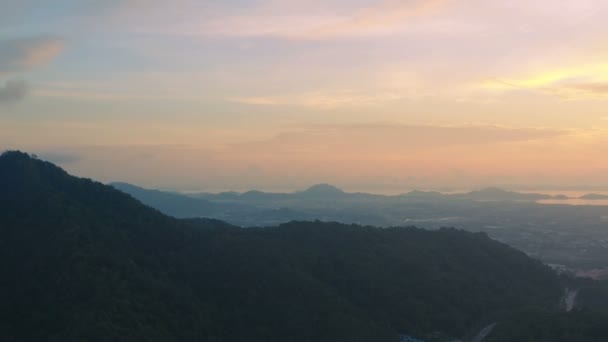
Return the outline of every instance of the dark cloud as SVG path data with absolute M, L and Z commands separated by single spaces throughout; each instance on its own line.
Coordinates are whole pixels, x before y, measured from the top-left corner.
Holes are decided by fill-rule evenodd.
M 20 72 L 29 70 L 46 65 L 64 50 L 64 42 L 60 38 L 45 36 L 34 37 L 15 39 L 0 39 L 0 78 L 13 77 Z M 0 84 L 0 105 L 9 105 L 20 101 L 28 95 L 29 86 L 25 81 L 13 79 Z
M 13 104 L 22 100 L 27 94 L 29 89 L 28 85 L 25 81 L 21 80 L 10 80 L 5 82 L 4 86 L 0 86 L 0 105 L 8 105 Z

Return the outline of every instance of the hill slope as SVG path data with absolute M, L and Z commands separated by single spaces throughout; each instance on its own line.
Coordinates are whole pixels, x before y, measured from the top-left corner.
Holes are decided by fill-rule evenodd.
M 439 336 L 461 337 L 480 324 L 527 305 L 548 307 L 557 302 L 561 292 L 559 281 L 551 270 L 520 252 L 490 239 L 485 235 L 453 230 L 427 231 L 414 228 L 381 229 L 333 223 L 295 222 L 272 228 L 241 229 L 211 219 L 179 220 L 168 217 L 113 188 L 90 180 L 73 177 L 57 167 L 19 152 L 9 152 L 0 156 L 0 264 L 5 281 L 0 282 L 0 326 L 5 341 L 397 341 L 399 332 L 422 336 L 439 331 Z
M 243 204 L 225 203 L 216 203 L 200 198 L 195 198 L 175 193 L 146 189 L 126 183 L 117 182 L 109 184 L 113 187 L 132 196 L 142 202 L 151 207 L 159 210 L 168 215 L 180 218 L 201 217 L 222 217 L 230 214 L 236 212 L 240 214 L 249 213 L 255 210 L 249 206 Z

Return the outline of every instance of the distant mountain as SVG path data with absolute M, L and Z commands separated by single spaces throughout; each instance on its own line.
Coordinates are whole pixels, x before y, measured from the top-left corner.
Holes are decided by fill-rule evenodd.
M 20 152 L 7 152 L 0 156 L 0 265 L 3 279 L 0 283 L 0 325 L 3 341 L 224 341 L 228 342 L 247 341 L 397 341 L 399 333 L 442 340 L 465 337 L 472 329 L 529 305 L 552 309 L 559 301 L 562 291 L 560 280 L 549 268 L 514 249 L 490 239 L 484 234 L 448 229 L 429 231 L 413 228 L 377 228 L 321 222 L 294 222 L 271 228 L 242 229 L 215 220 L 199 219 L 178 220 L 164 215 L 116 189 L 91 180 L 72 177 L 58 167 Z
M 447 197 L 448 196 L 439 192 L 431 191 L 423 191 L 415 190 L 401 195 L 400 196 L 404 198 L 420 199 L 433 200 L 437 200 L 446 199 Z
M 180 218 L 206 218 L 226 220 L 235 225 L 246 226 L 272 225 L 297 220 L 311 220 L 320 219 L 320 217 L 300 210 L 292 209 L 280 204 L 284 199 L 289 198 L 287 194 L 266 193 L 257 191 L 252 191 L 244 193 L 227 192 L 218 194 L 195 194 L 194 196 L 142 188 L 126 183 L 110 183 L 111 186 L 128 194 L 145 204 L 173 217 Z M 266 203 L 276 201 L 278 205 L 270 207 L 257 207 L 258 203 Z
M 510 191 L 494 187 L 485 188 L 480 190 L 463 193 L 446 194 L 434 191 L 422 191 L 416 190 L 396 196 L 361 193 L 348 193 L 330 184 L 317 184 L 303 191 L 291 193 L 271 193 L 254 190 L 243 193 L 231 192 L 226 192 L 217 194 L 207 193 L 194 194 L 188 196 L 206 199 L 212 201 L 238 201 L 242 202 L 271 201 L 306 200 L 314 200 L 318 201 L 331 200 L 368 201 L 385 201 L 385 202 L 405 200 L 425 200 L 429 201 L 446 200 L 496 201 L 534 201 L 554 199 L 555 200 L 566 200 L 570 198 L 564 195 L 550 195 L 535 193 L 525 193 Z M 599 197 L 603 195 L 590 195 Z
M 212 202 L 202 198 L 195 198 L 181 194 L 141 188 L 127 183 L 116 182 L 109 184 L 115 188 L 129 194 L 145 204 L 161 211 L 166 214 L 179 218 L 206 217 L 211 218 L 222 218 L 228 215 L 232 212 L 239 212 L 243 213 L 248 212 L 252 209 L 242 204 L 218 203 Z
M 316 184 L 305 190 L 300 192 L 296 192 L 294 195 L 298 197 L 313 198 L 320 200 L 332 199 L 341 198 L 348 196 L 348 194 L 336 187 L 332 185 L 326 184 Z
M 345 192 L 341 189 L 337 187 L 330 184 L 324 183 L 319 183 L 321 184 L 316 184 L 311 186 L 303 192 L 312 193 L 329 193 L 340 194 Z
M 467 193 L 448 195 L 454 198 L 481 201 L 534 201 L 552 199 L 565 199 L 561 196 L 557 197 L 545 194 L 529 193 L 522 193 L 504 190 L 496 187 L 491 187 L 480 190 Z
M 278 193 L 261 192 L 261 191 L 252 190 L 241 194 L 239 200 L 244 201 L 260 201 L 281 200 L 286 199 L 290 196 L 288 194 Z
M 496 188 L 490 188 L 467 193 L 447 194 L 431 191 L 413 191 L 405 194 L 393 196 L 361 193 L 348 193 L 330 184 L 318 184 L 303 191 L 290 193 L 273 193 L 254 190 L 242 193 L 237 192 L 182 194 L 150 190 L 123 183 L 113 183 L 114 186 L 131 195 L 144 203 L 172 216 L 180 218 L 203 217 L 218 219 L 244 227 L 273 225 L 296 220 L 321 220 L 368 225 L 383 226 L 410 224 L 414 222 L 423 222 L 426 227 L 440 228 L 444 226 L 461 225 L 460 219 L 466 210 L 468 217 L 483 215 L 488 210 L 476 211 L 472 209 L 490 202 L 510 202 L 514 204 L 523 202 L 532 207 L 535 201 L 546 199 L 567 199 L 567 197 L 512 192 Z M 495 216 L 486 225 L 494 225 Z
M 208 193 L 190 194 L 191 197 L 206 199 L 212 201 L 237 201 L 243 203 L 255 204 L 261 202 L 277 202 L 281 201 L 286 202 L 295 200 L 300 201 L 319 201 L 347 199 L 372 199 L 385 198 L 386 196 L 361 193 L 347 193 L 340 189 L 330 184 L 316 184 L 302 191 L 287 193 L 266 192 L 255 190 L 251 190 L 243 193 L 233 192 L 225 192 L 216 194 Z
M 608 200 L 608 195 L 607 195 L 591 193 L 590 194 L 586 194 L 580 197 L 580 199 L 589 200 Z
M 177 217 L 186 217 L 205 216 L 213 213 L 217 205 L 203 199 L 196 199 L 178 194 L 156 190 L 150 190 L 135 186 L 131 184 L 119 182 L 109 184 L 113 187 L 131 195 L 147 205 L 160 210 L 170 215 Z

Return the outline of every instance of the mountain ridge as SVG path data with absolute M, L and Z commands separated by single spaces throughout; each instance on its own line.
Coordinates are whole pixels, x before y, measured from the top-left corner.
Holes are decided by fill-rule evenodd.
M 485 235 L 450 229 L 427 231 L 415 228 L 378 228 L 325 222 L 293 222 L 276 227 L 242 229 L 217 221 L 202 219 L 180 220 L 166 216 L 116 189 L 90 180 L 72 177 L 58 167 L 12 151 L 0 156 L 0 216 L 0 264 L 8 281 L 0 283 L 0 298 L 7 309 L 0 313 L 0 324 L 6 341 L 194 341 L 198 340 L 217 341 L 346 341 L 397 341 L 399 334 L 405 333 L 423 337 L 438 331 L 446 338 L 464 336 L 470 328 L 487 319 L 527 304 L 551 306 L 562 291 L 559 280 L 550 269 L 519 251 L 490 239 Z

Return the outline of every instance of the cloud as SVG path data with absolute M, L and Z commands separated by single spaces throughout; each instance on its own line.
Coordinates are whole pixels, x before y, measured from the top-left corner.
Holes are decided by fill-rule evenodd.
M 65 44 L 63 40 L 52 37 L 35 37 L 31 38 L 4 40 L 0 40 L 0 74 L 16 72 L 28 70 L 48 64 L 64 50 Z
M 349 16 L 338 21 L 339 22 L 316 27 L 305 35 L 310 38 L 320 38 L 335 37 L 355 35 L 366 35 L 389 34 L 401 31 L 408 26 L 409 19 L 423 16 L 431 14 L 444 6 L 449 1 L 445 0 L 415 0 L 411 1 L 384 1 L 380 4 L 374 7 L 363 8 Z
M 365 0 L 354 3 L 342 0 L 318 1 L 304 1 L 300 0 L 255 2 L 242 6 L 228 3 L 213 6 L 193 1 L 181 0 L 178 6 L 169 6 L 157 2 L 151 7 L 148 2 L 132 1 L 126 6 L 121 7 L 121 15 L 130 14 L 126 17 L 143 19 L 146 23 L 138 22 L 137 30 L 156 32 L 160 31 L 189 35 L 240 37 L 271 37 L 292 39 L 319 40 L 337 38 L 399 33 L 410 28 L 409 20 L 432 14 L 446 6 L 451 0 L 391 0 L 373 1 Z M 178 20 L 179 24 L 171 23 L 159 29 L 158 23 L 166 23 L 167 16 Z M 141 12 L 146 13 L 146 18 L 142 17 Z
M 281 106 L 293 106 L 324 110 L 330 110 L 342 108 L 348 108 L 364 106 L 372 106 L 390 101 L 394 101 L 408 98 L 407 94 L 396 92 L 386 91 L 378 92 L 372 91 L 368 92 L 358 91 L 346 91 L 342 91 L 308 92 L 299 94 L 279 96 L 260 96 L 232 98 L 228 99 L 233 102 L 252 105 Z
M 9 80 L 3 85 L 5 86 L 0 86 L 0 106 L 5 104 L 10 105 L 15 103 L 23 99 L 27 95 L 29 88 L 26 82 L 22 80 Z
M 599 96 L 603 97 L 604 96 L 608 96 L 608 81 L 603 82 L 581 83 L 576 83 L 569 85 L 569 89 L 576 90 L 582 92 L 586 94 Z
M 457 146 L 484 146 L 494 144 L 542 140 L 569 134 L 567 131 L 541 128 L 517 128 L 497 126 L 466 125 L 454 126 L 379 124 L 355 124 L 351 125 L 326 125 L 305 127 L 301 130 L 280 133 L 273 138 L 268 140 L 234 145 L 232 150 L 225 152 L 246 155 L 254 155 L 259 154 L 271 156 L 289 155 L 332 156 L 349 156 L 358 158 L 364 156 L 372 159 L 376 156 L 399 156 L 422 150 L 451 148 Z
M 568 67 L 563 67 L 536 73 L 530 76 L 513 79 L 499 79 L 482 82 L 481 87 L 488 90 L 501 91 L 520 90 L 522 89 L 545 93 L 569 100 L 576 99 L 603 98 L 608 97 L 608 64 L 602 63 L 597 64 L 583 65 Z
M 242 170 L 248 165 L 255 164 L 260 166 L 263 176 L 255 183 L 300 182 L 313 182 L 320 179 L 332 182 L 355 183 L 361 184 L 369 180 L 387 179 L 397 177 L 426 177 L 433 181 L 441 181 L 446 177 L 450 178 L 442 184 L 459 185 L 452 182 L 452 178 L 462 178 L 451 170 L 458 169 L 476 175 L 524 174 L 527 169 L 538 167 L 542 158 L 556 158 L 548 166 L 553 167 L 560 160 L 555 145 L 560 142 L 569 141 L 572 131 L 542 128 L 469 125 L 449 126 L 378 123 L 380 124 L 361 124 L 311 125 L 295 127 L 278 133 L 270 138 L 226 145 L 211 151 L 211 161 L 221 170 Z M 551 156 L 545 156 L 545 147 L 552 152 Z M 239 184 L 242 179 L 234 179 L 234 184 Z

